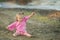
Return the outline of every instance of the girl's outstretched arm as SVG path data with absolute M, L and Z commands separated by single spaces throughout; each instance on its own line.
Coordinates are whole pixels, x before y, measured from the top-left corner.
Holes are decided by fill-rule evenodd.
M 29 15 L 28 16 L 29 18 L 33 16 L 34 14 L 35 16 L 35 12 L 33 12 Z
M 10 31 L 14 31 L 12 30 L 16 29 L 16 23 L 18 22 L 14 22 L 10 24 L 11 25 L 8 25 L 7 29 Z

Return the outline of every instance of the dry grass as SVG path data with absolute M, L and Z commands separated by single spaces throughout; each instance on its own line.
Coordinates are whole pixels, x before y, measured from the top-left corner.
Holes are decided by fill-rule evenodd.
M 12 36 L 13 32 L 11 32 L 6 29 L 7 25 L 8 25 L 15 20 L 13 18 L 16 16 L 14 15 L 20 11 L 18 10 L 6 10 L 8 9 L 0 11 L 3 13 L 1 14 L 0 12 L 0 40 L 60 40 L 59 36 L 60 38 L 60 21 L 53 19 L 49 19 L 48 17 L 42 16 L 39 14 L 38 13 L 29 20 L 27 24 L 27 29 L 29 33 L 35 36 L 36 37 L 29 38 L 24 36 L 20 36 L 14 37 Z M 25 15 L 28 15 L 32 12 L 31 11 L 27 12 L 29 11 L 24 11 L 25 13 Z

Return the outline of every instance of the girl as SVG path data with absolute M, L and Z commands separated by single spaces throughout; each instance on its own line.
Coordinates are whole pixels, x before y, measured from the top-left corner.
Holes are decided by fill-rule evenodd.
M 14 31 L 12 30 L 16 29 L 16 32 L 12 35 L 15 36 L 20 35 L 24 35 L 28 37 L 29 37 L 33 36 L 27 32 L 26 29 L 26 24 L 27 20 L 35 14 L 33 11 L 30 15 L 24 17 L 23 15 L 25 14 L 21 12 L 17 14 L 16 15 L 16 21 L 9 25 L 8 25 L 7 29 L 11 31 Z

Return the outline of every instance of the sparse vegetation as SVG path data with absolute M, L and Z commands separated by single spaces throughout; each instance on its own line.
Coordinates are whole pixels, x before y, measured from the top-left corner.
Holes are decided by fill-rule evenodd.
M 51 19 L 45 16 L 42 16 L 39 12 L 35 14 L 37 15 L 35 15 L 29 20 L 28 20 L 27 24 L 27 28 L 28 32 L 35 36 L 36 37 L 28 38 L 24 36 L 13 37 L 12 35 L 13 33 L 8 31 L 6 28 L 7 26 L 8 25 L 14 21 L 14 19 L 12 19 L 16 16 L 14 15 L 22 10 L 18 9 L 20 10 L 16 9 L 18 10 L 8 9 L 0 9 L 1 10 L 0 13 L 1 11 L 0 16 L 0 40 L 60 40 L 59 36 L 60 38 L 60 21 L 56 19 Z M 24 10 L 22 11 L 25 12 L 25 15 L 29 15 L 31 12 L 32 11 L 28 11 Z M 1 13 L 2 13 L 2 14 L 1 15 Z

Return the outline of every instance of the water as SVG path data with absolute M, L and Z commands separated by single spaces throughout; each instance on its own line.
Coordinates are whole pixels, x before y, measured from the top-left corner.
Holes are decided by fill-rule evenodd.
M 38 1 L 34 0 L 32 1 L 34 2 L 29 3 L 26 5 L 21 5 L 13 3 L 4 2 L 0 2 L 0 7 L 3 8 L 19 8 L 32 9 L 40 9 L 53 10 L 60 10 L 60 0 L 36 0 Z

